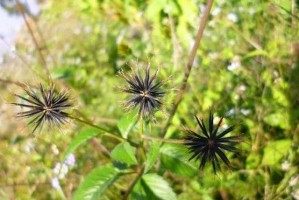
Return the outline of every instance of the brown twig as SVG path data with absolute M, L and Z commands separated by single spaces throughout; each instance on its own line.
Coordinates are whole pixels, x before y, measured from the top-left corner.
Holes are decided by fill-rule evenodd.
M 16 6 L 18 10 L 22 16 L 31 36 L 33 41 L 39 58 L 41 63 L 44 67 L 46 71 L 48 77 L 50 81 L 51 84 L 52 82 L 52 81 L 48 67 L 45 59 L 43 53 L 42 55 L 41 49 L 37 40 L 37 39 L 34 34 L 33 29 L 32 29 L 24 11 L 23 7 L 20 3 L 19 0 L 15 0 L 16 4 Z
M 169 127 L 178 107 L 178 106 L 182 99 L 185 90 L 187 85 L 188 79 L 190 75 L 197 50 L 198 48 L 203 35 L 204 30 L 206 26 L 210 12 L 213 2 L 213 0 L 207 0 L 207 4 L 203 15 L 200 22 L 199 27 L 194 45 L 189 56 L 186 70 L 184 74 L 184 78 L 181 84 L 179 92 L 176 97 L 174 103 L 173 107 L 170 113 L 170 115 L 166 124 L 162 131 L 162 134 L 164 137 Z
M 11 53 L 18 57 L 28 69 L 32 71 L 37 77 L 38 75 L 38 74 L 28 63 L 24 58 L 14 51 L 11 52 Z M 8 50 L 10 47 L 10 45 L 1 37 L 0 36 L 0 40 L 4 43 Z
M 145 169 L 144 164 L 141 169 L 140 168 L 134 180 L 133 179 L 129 186 L 122 199 L 125 200 L 127 200 L 131 192 L 138 181 L 142 176 L 143 175 L 144 169 L 144 167 Z
M 24 89 L 25 87 L 26 89 L 26 84 L 16 81 L 1 79 L 0 77 L 0 83 L 8 84 L 12 84 L 20 87 Z
M 105 157 L 110 158 L 111 154 L 110 153 L 105 146 L 100 143 L 96 138 L 92 138 L 90 141 L 91 144 L 101 152 L 102 152 Z
M 54 66 L 58 66 L 58 65 L 52 54 L 51 54 L 49 49 L 46 43 L 46 41 L 44 35 L 43 35 L 41 30 L 38 24 L 36 19 L 33 17 L 29 15 L 29 16 L 31 20 L 34 24 L 36 31 L 36 32 L 40 39 L 42 43 L 42 48 L 45 49 L 47 56 L 50 56 L 51 59 L 54 65 Z M 26 4 L 29 5 L 28 1 L 26 0 Z

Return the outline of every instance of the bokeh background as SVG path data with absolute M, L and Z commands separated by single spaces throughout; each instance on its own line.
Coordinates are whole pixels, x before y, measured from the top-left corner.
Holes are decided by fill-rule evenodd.
M 81 124 L 70 123 L 60 131 L 46 131 L 33 135 L 24 120 L 14 117 L 18 109 L 8 103 L 16 101 L 13 93 L 23 93 L 17 83 L 35 85 L 46 82 L 45 68 L 39 54 L 43 55 L 52 77 L 59 88 L 68 89 L 75 107 L 81 114 L 95 123 L 116 128 L 127 114 L 120 102 L 126 97 L 116 89 L 124 84 L 119 75 L 119 70 L 128 71 L 136 65 L 145 65 L 149 60 L 154 69 L 160 68 L 159 79 L 167 81 L 168 92 L 166 96 L 163 111 L 157 113 L 153 134 L 159 136 L 162 127 L 165 123 L 173 100 L 182 80 L 190 50 L 193 44 L 199 21 L 205 7 L 205 1 L 199 0 L 51 0 L 34 1 L 22 0 L 17 8 L 14 0 L 0 0 L 0 93 L 0 199 L 71 199 L 77 187 L 90 170 L 107 162 L 105 151 L 110 151 L 115 145 L 115 141 L 105 138 L 97 137 L 83 144 L 70 155 L 67 166 L 61 167 L 61 160 L 72 139 L 85 129 Z M 298 149 L 299 116 L 299 2 L 295 0 L 270 0 L 256 1 L 234 0 L 215 0 L 203 38 L 197 53 L 194 65 L 185 94 L 167 134 L 168 138 L 181 138 L 183 127 L 196 128 L 193 115 L 206 116 L 211 107 L 217 116 L 226 115 L 226 123 L 239 125 L 236 132 L 244 137 L 244 142 L 240 144 L 241 152 L 239 156 L 230 156 L 234 168 L 216 176 L 208 168 L 204 174 L 197 169 L 190 177 L 159 163 L 160 169 L 165 170 L 164 177 L 174 189 L 179 199 L 299 199 Z M 21 13 L 25 13 L 28 22 L 38 42 L 38 50 L 32 39 Z M 118 199 L 111 191 L 107 199 Z

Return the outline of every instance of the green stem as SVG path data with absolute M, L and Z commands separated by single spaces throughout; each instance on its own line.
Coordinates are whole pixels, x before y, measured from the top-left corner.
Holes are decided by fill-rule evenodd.
M 112 133 L 108 130 L 104 128 L 94 124 L 88 121 L 84 120 L 78 118 L 73 116 L 69 116 L 69 118 L 75 120 L 79 122 L 95 128 L 99 130 L 104 132 L 104 134 L 102 135 L 106 136 L 116 139 L 122 142 L 126 140 L 125 139 L 117 135 Z
M 144 141 L 142 139 L 144 136 L 144 121 L 142 118 L 140 121 L 140 130 L 141 128 L 140 136 L 141 140 L 140 145 L 140 151 L 141 157 L 143 161 L 146 161 L 146 157 L 144 147 Z
M 142 176 L 144 172 L 144 167 L 145 169 L 144 164 L 142 167 L 138 172 L 135 178 L 130 184 L 127 190 L 122 199 L 125 200 L 127 200 L 131 192 L 138 181 Z
M 165 143 L 181 144 L 184 144 L 184 140 L 178 139 L 169 139 L 159 138 L 147 136 L 143 136 L 143 139 L 148 140 L 154 140 Z

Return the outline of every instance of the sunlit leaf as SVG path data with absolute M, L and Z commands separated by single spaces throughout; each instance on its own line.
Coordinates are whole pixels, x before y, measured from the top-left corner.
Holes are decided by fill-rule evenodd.
M 282 158 L 286 156 L 289 151 L 291 147 L 291 140 L 287 139 L 282 139 L 284 140 L 273 141 L 268 143 L 266 147 L 264 149 L 264 153 L 262 161 L 262 165 L 266 165 L 268 166 L 275 165 L 279 164 Z
M 289 119 L 289 115 L 283 110 L 278 110 L 274 113 L 272 113 L 270 114 L 265 116 L 264 119 L 265 123 L 270 124 L 268 125 L 280 127 L 284 129 L 290 129 Z
M 129 165 L 132 165 L 137 164 L 137 159 L 136 161 L 135 153 L 136 149 L 133 147 L 127 142 L 124 142 L 119 144 L 112 150 L 111 155 L 112 159 L 113 159 L 120 162 L 125 163 Z
M 188 161 L 188 157 L 186 157 L 187 153 L 187 149 L 184 146 L 180 145 L 168 144 L 166 144 L 161 147 L 160 151 L 162 163 L 165 168 L 179 175 L 186 176 L 193 176 L 196 172 L 197 168 L 192 162 Z
M 157 141 L 153 141 L 150 148 L 148 153 L 147 156 L 146 164 L 145 168 L 144 173 L 148 172 L 155 163 L 158 157 L 159 153 L 159 143 Z
M 174 200 L 176 199 L 176 195 L 173 191 L 171 187 L 169 185 L 162 177 L 157 175 L 158 174 L 147 174 L 142 177 L 141 183 L 146 194 L 147 199 L 153 199 L 170 200 Z
M 136 112 L 131 112 L 130 114 L 126 115 L 123 116 L 119 121 L 117 126 L 123 138 L 127 138 L 128 136 L 128 135 L 135 125 L 136 123 L 136 119 L 137 115 Z
M 100 133 L 100 131 L 96 129 L 92 128 L 85 128 L 81 130 L 72 140 L 64 154 L 63 159 L 61 160 L 63 160 L 71 153 L 79 147 L 77 146 L 79 146 L 84 143 L 88 140 L 94 137 Z
M 106 190 L 108 189 L 110 185 L 112 185 L 117 178 L 118 176 L 118 172 L 116 169 L 111 166 L 106 166 L 98 168 L 97 168 L 92 171 L 85 177 L 83 181 L 80 185 L 74 196 L 74 200 L 97 200 L 102 196 L 104 195 Z

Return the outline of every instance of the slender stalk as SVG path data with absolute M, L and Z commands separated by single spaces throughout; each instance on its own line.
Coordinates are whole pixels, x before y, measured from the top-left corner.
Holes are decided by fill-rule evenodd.
M 172 110 L 171 111 L 167 122 L 165 126 L 162 131 L 162 133 L 163 137 L 164 137 L 168 129 L 180 103 L 182 99 L 184 92 L 186 88 L 187 84 L 192 68 L 196 53 L 203 35 L 204 30 L 206 26 L 210 12 L 213 2 L 213 0 L 207 0 L 207 4 L 203 15 L 200 22 L 199 27 L 194 45 L 193 46 L 190 54 L 188 60 L 187 66 L 184 74 L 184 78 L 181 84 L 180 89 L 175 99 Z
M 140 124 L 141 130 L 140 135 L 141 133 L 141 139 L 144 135 L 144 120 L 142 120 L 144 119 L 140 120 Z
M 145 141 L 141 140 L 139 147 L 141 157 L 143 162 L 147 161 L 146 160 L 146 157 L 144 147 L 144 142 Z M 140 122 L 140 126 L 141 130 L 140 134 L 140 138 L 143 138 L 145 134 L 144 133 L 144 123 L 145 123 L 143 119 L 141 119 Z
M 142 176 L 144 171 L 144 167 L 145 169 L 144 164 L 141 169 L 140 168 L 134 180 L 133 179 L 129 186 L 127 190 L 122 199 L 125 200 L 127 200 L 131 192 L 138 181 Z
M 97 122 L 102 123 L 113 125 L 115 125 L 119 122 L 118 121 L 117 119 L 107 118 L 101 118 L 97 117 Z M 77 116 L 79 116 L 87 121 L 90 121 L 86 115 L 79 110 L 78 109 L 74 109 L 75 113 L 79 115 Z
M 96 138 L 92 138 L 90 141 L 91 144 L 98 150 L 103 153 L 103 154 L 106 158 L 110 158 L 111 156 L 111 154 L 106 147 L 99 142 L 98 141 Z
M 24 89 L 25 87 L 26 89 L 26 85 L 23 83 L 17 81 L 7 80 L 0 78 L 0 83 L 8 84 L 12 84 L 20 87 Z
M 184 141 L 179 139 L 169 139 L 159 138 L 147 136 L 143 136 L 143 139 L 148 140 L 154 140 L 165 143 L 181 144 L 184 144 Z
M 28 63 L 24 58 L 14 51 L 11 52 L 11 53 L 18 57 L 28 69 L 32 71 L 37 77 L 38 75 L 38 74 Z M 1 41 L 4 43 L 8 50 L 9 48 L 10 50 L 10 45 L 2 38 L 0 36 Z
M 39 58 L 41 63 L 44 67 L 46 71 L 48 78 L 51 84 L 52 82 L 52 81 L 48 67 L 45 59 L 43 53 L 42 55 L 41 49 L 37 40 L 37 39 L 34 34 L 33 29 L 32 29 L 24 11 L 23 7 L 20 3 L 19 0 L 15 0 L 16 4 L 18 10 L 22 16 L 28 29 L 33 41 Z
M 122 142 L 126 140 L 121 137 L 117 135 L 110 132 L 109 130 L 94 124 L 88 121 L 80 119 L 76 117 L 72 116 L 67 116 L 71 119 L 75 120 L 79 122 L 95 128 L 99 130 L 104 132 L 104 136 L 105 135 L 112 138 L 116 139 Z
M 41 41 L 43 46 L 42 46 L 45 50 L 47 55 L 51 57 L 52 63 L 53 61 L 54 66 L 58 66 L 58 65 L 52 54 L 51 54 L 49 49 L 47 45 L 46 46 L 46 41 L 44 35 L 43 35 L 41 30 L 38 24 L 36 18 L 35 20 L 32 16 L 28 16 L 32 19 L 31 20 L 34 24 L 36 31 L 36 32 L 39 37 Z M 29 5 L 28 0 L 26 0 L 26 4 Z

